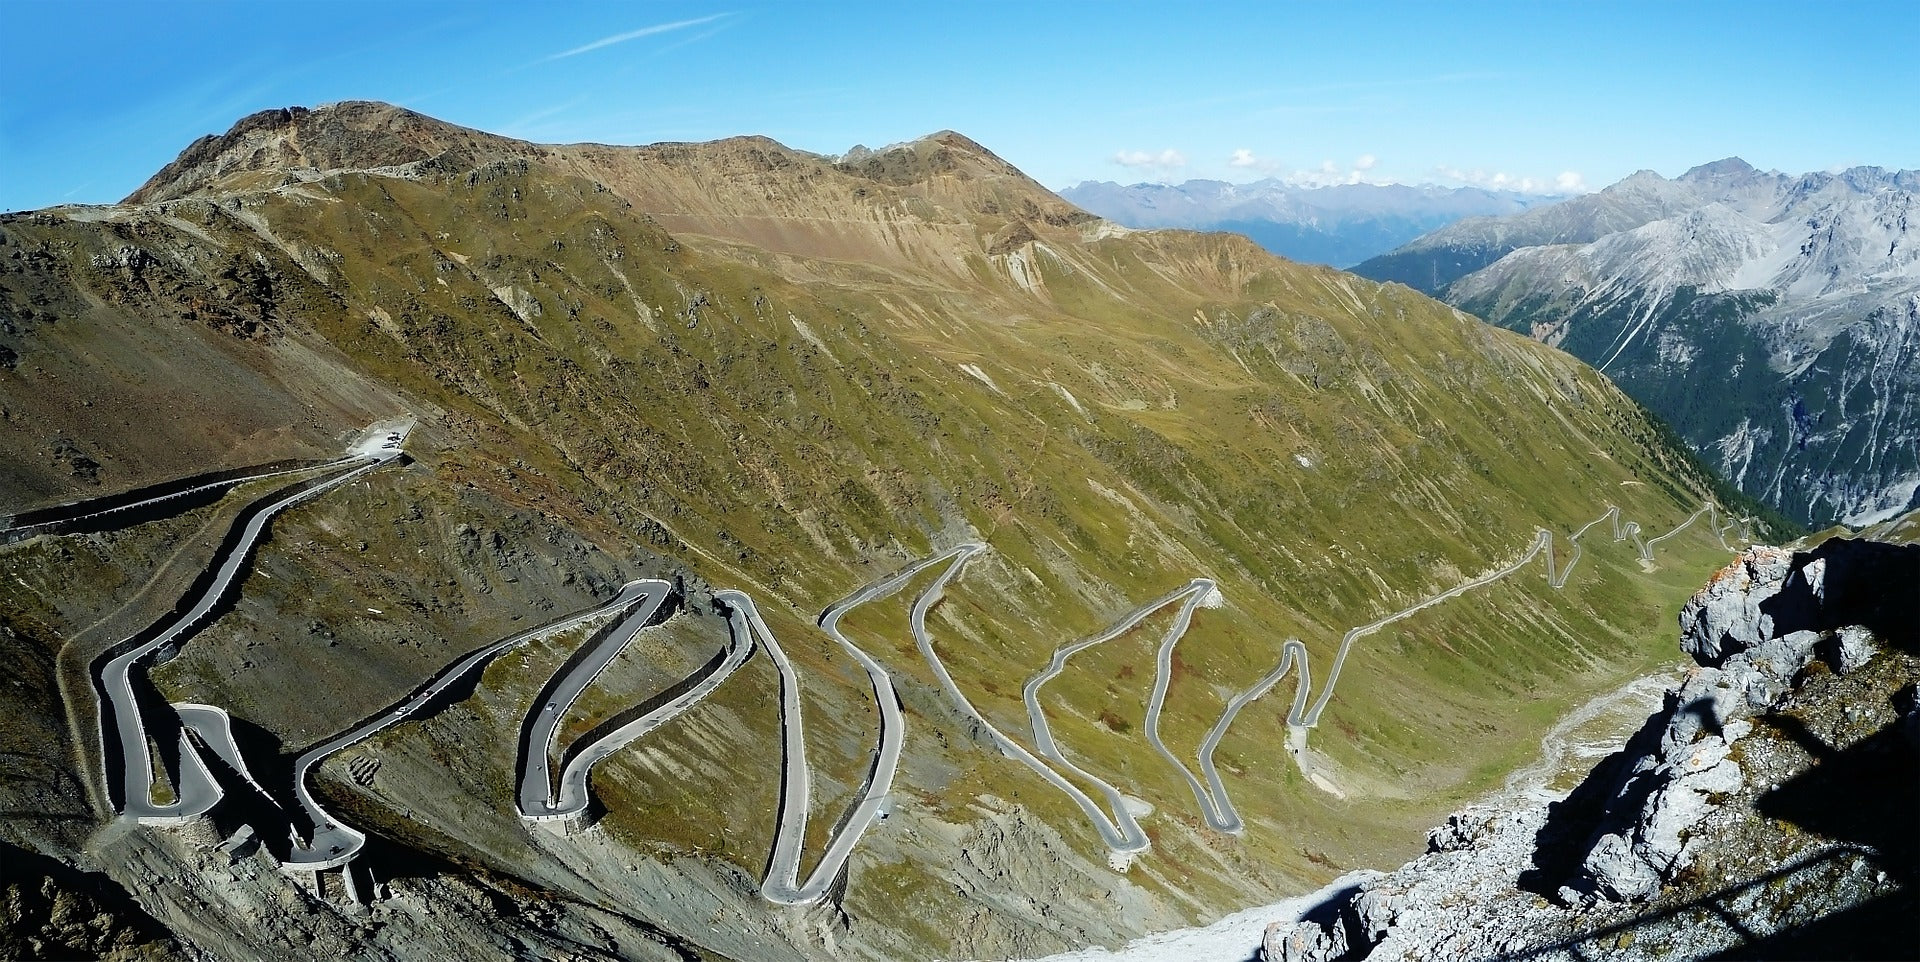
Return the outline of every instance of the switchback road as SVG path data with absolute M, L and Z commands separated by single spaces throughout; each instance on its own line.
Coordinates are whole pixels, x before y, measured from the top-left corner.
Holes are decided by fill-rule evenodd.
M 663 580 L 635 581 L 641 596 L 624 618 L 577 661 L 573 659 L 544 686 L 525 719 L 521 744 L 517 804 L 522 817 L 538 819 L 563 818 L 586 811 L 585 768 L 579 772 L 577 796 L 568 792 L 569 782 L 564 773 L 556 790 L 549 764 L 559 727 L 577 697 L 634 638 L 671 594 L 672 586 Z
M 861 588 L 825 609 L 819 619 L 820 628 L 844 647 L 868 673 L 880 719 L 877 743 L 868 775 L 817 864 L 804 883 L 799 880 L 801 850 L 810 813 L 810 771 L 807 761 L 798 679 L 786 655 L 747 594 L 732 590 L 716 593 L 715 600 L 729 608 L 736 635 L 751 631 L 766 649 L 781 677 L 781 711 L 784 760 L 780 808 L 774 845 L 762 891 L 763 898 L 783 905 L 809 904 L 822 898 L 842 873 L 854 847 L 886 806 L 904 741 L 905 723 L 892 679 L 878 662 L 850 641 L 838 628 L 839 622 L 856 606 L 893 594 L 921 572 L 949 558 L 963 558 L 979 545 L 962 545 L 923 560 Z M 915 610 L 938 590 L 944 579 L 923 593 Z
M 339 822 L 312 798 L 308 784 L 309 774 L 325 760 L 387 728 L 419 716 L 446 691 L 505 651 L 531 640 L 568 630 L 582 623 L 623 610 L 647 596 L 647 582 L 634 581 L 627 584 L 607 602 L 492 643 L 457 660 L 404 699 L 380 711 L 365 722 L 301 754 L 293 764 L 293 793 L 308 823 L 308 839 L 295 842 L 286 864 L 290 869 L 317 870 L 339 866 L 357 855 L 364 845 L 365 835 Z
M 152 639 L 105 663 L 95 680 L 102 697 L 100 716 L 106 780 L 111 783 L 112 756 L 117 756 L 122 768 L 118 795 L 121 813 L 144 823 L 171 822 L 204 812 L 219 800 L 220 790 L 210 778 L 197 750 L 182 735 L 179 766 L 183 784 L 176 787 L 176 801 L 158 805 L 151 799 L 155 779 L 145 722 L 133 688 L 131 673 L 153 654 L 189 639 L 236 588 L 253 551 L 274 515 L 288 507 L 319 496 L 401 456 L 398 448 L 346 460 L 347 467 L 324 479 L 300 483 L 270 496 L 264 505 L 247 511 L 237 533 L 231 535 L 190 605 L 142 634 L 152 634 Z

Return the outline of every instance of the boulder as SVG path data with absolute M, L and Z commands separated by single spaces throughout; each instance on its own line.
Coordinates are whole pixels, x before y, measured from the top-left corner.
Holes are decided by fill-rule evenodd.
M 1878 651 L 1879 647 L 1871 631 L 1863 626 L 1851 625 L 1839 629 L 1825 644 L 1823 657 L 1838 673 L 1847 674 L 1867 664 Z
M 1757 545 L 1742 553 L 1734 562 L 1712 576 L 1707 585 L 1684 605 L 1680 614 L 1681 648 L 1702 665 L 1717 666 L 1728 656 L 1773 637 L 1773 615 L 1762 609 L 1762 604 L 1778 594 L 1785 583 L 1795 555 L 1788 549 Z
M 1307 922 L 1277 922 L 1268 926 L 1263 939 L 1261 958 L 1266 962 L 1328 962 L 1348 956 L 1344 927 L 1336 926 L 1330 928 Z

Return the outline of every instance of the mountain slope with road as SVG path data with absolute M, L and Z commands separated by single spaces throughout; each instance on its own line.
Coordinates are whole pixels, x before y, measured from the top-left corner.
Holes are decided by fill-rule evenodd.
M 1232 235 L 1128 231 L 1075 209 L 969 139 L 949 131 L 883 151 L 825 159 L 758 138 L 638 147 L 528 145 L 374 103 L 260 113 L 197 143 L 122 205 L 29 212 L 0 219 L 2 509 L 30 522 L 193 488 L 135 516 L 31 532 L 6 544 L 0 639 L 21 669 L 4 747 L 33 778 L 9 782 L 4 840 L 111 879 L 184 942 L 215 956 L 308 932 L 314 954 L 429 943 L 448 958 L 517 951 L 670 958 L 988 956 L 1106 942 L 1313 887 L 1345 868 L 1405 855 L 1428 820 L 1516 765 L 1561 710 L 1660 658 L 1657 627 L 1727 551 L 1707 524 L 1692 524 L 1651 554 L 1590 534 L 1564 588 L 1532 561 L 1611 506 L 1649 532 L 1675 530 L 1715 497 L 1707 475 L 1624 395 L 1574 360 L 1404 289 L 1283 261 Z M 172 754 L 204 758 L 223 800 L 178 829 L 112 822 L 93 673 L 224 564 L 221 539 L 274 482 L 203 477 L 244 467 L 324 464 L 369 423 L 403 416 L 407 457 L 280 511 L 209 619 L 148 671 L 154 705 L 211 705 L 205 749 L 158 752 L 153 799 L 164 804 Z M 589 658 L 626 585 L 672 584 L 675 597 L 610 651 L 535 741 L 555 747 L 564 800 L 593 830 L 557 833 L 521 817 L 518 741 L 546 686 Z M 1298 761 L 1272 764 L 1260 749 L 1293 737 L 1275 665 L 1330 664 L 1343 648 L 1337 686 L 1316 677 L 1313 731 Z M 310 817 L 339 827 L 344 865 L 283 875 L 275 855 Z M 1111 788 L 1140 830 L 1115 850 L 1064 783 L 1091 800 Z M 1073 656 L 1030 702 L 1017 682 L 1143 610 L 1122 632 Z M 1140 609 L 1198 582 L 1187 604 Z M 215 763 L 230 740 L 246 775 Z M 1428 604 L 1468 585 L 1475 603 Z
M 1551 209 L 1478 226 L 1455 225 L 1357 269 L 1365 275 L 1414 283 L 1479 316 L 1561 347 L 1599 368 L 1672 425 L 1696 451 L 1747 492 L 1803 524 L 1873 524 L 1920 503 L 1920 256 L 1919 172 L 1866 167 L 1797 176 L 1758 171 L 1736 158 L 1696 167 L 1672 181 L 1645 171 L 1603 192 Z M 1413 276 L 1450 257 L 1466 270 Z M 1555 219 L 1585 213 L 1572 225 Z

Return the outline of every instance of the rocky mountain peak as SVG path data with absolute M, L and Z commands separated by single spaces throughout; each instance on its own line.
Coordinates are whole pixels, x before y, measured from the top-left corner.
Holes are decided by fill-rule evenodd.
M 1621 193 L 1666 185 L 1670 182 L 1652 169 L 1640 169 L 1612 185 L 1602 189 L 1599 193 Z
M 1018 169 L 972 139 L 951 130 L 943 130 L 918 139 L 875 150 L 857 148 L 842 157 L 837 165 L 843 171 L 884 183 L 902 186 L 925 181 L 943 175 L 962 180 L 977 178 L 1012 178 L 1032 184 L 1035 189 L 1046 190 Z
M 1726 158 L 1697 166 L 1688 170 L 1676 179 L 1687 182 L 1721 180 L 1733 177 L 1751 176 L 1760 173 L 1757 169 L 1737 156 Z
M 1487 225 L 1457 225 L 1359 268 L 1368 277 L 1424 281 L 1462 309 L 1549 340 L 1607 372 L 1667 419 L 1734 482 L 1805 524 L 1869 524 L 1913 507 L 1919 479 L 1911 446 L 1878 441 L 1909 430 L 1915 386 L 1913 304 L 1920 303 L 1920 249 L 1912 241 L 1918 172 L 1866 167 L 1798 175 L 1759 171 L 1737 157 L 1695 167 L 1673 181 L 1643 171 L 1596 194 Z M 1715 405 L 1701 404 L 1694 387 L 1703 376 L 1732 381 Z
M 245 175 L 303 169 L 324 171 L 381 168 L 425 161 L 453 151 L 463 152 L 466 167 L 497 156 L 529 153 L 534 148 L 522 142 L 465 128 L 383 102 L 348 101 L 313 108 L 291 107 L 265 110 L 244 117 L 224 134 L 202 136 L 122 202 L 132 205 L 178 199 L 245 180 Z

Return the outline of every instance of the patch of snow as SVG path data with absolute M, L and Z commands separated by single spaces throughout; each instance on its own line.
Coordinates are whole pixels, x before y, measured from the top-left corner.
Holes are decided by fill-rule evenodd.
M 958 365 L 963 372 L 980 381 L 996 393 L 1005 394 L 980 367 L 972 364 L 963 363 Z
M 1073 409 L 1084 417 L 1088 414 L 1074 396 L 1062 385 L 1052 382 L 1048 382 L 1049 386 L 1065 400 Z

